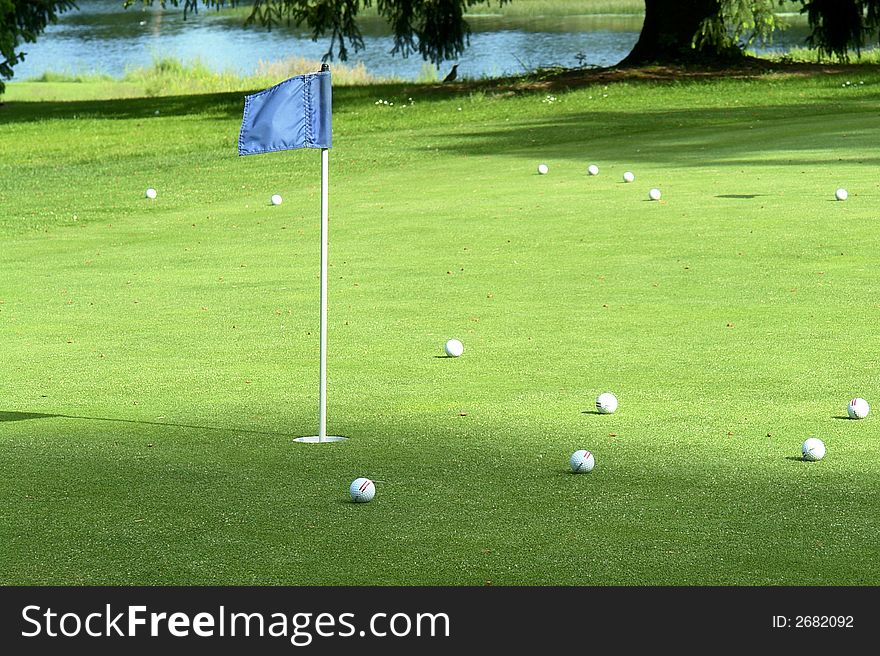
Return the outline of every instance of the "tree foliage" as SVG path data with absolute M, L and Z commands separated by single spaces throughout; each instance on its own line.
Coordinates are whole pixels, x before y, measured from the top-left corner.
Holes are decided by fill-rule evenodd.
M 0 0 L 0 94 L 5 88 L 4 79 L 10 79 L 13 74 L 13 67 L 25 58 L 26 54 L 18 49 L 22 43 L 33 43 L 49 24 L 56 22 L 59 14 L 65 11 L 76 8 L 74 0 Z
M 394 40 L 393 54 L 408 56 L 416 53 L 435 64 L 459 58 L 468 46 L 470 30 L 465 17 L 467 8 L 479 4 L 505 4 L 511 0 L 355 0 L 252 0 L 246 25 L 258 24 L 270 29 L 281 24 L 290 24 L 311 29 L 313 38 L 330 37 L 325 59 L 347 59 L 350 49 L 356 52 L 365 46 L 357 20 L 362 9 L 373 7 L 390 25 Z M 755 42 L 768 43 L 780 23 L 775 11 L 786 0 L 646 0 L 646 20 L 641 37 L 647 37 L 642 49 L 649 50 L 653 41 L 658 59 L 721 56 L 728 59 Z M 880 25 L 880 0 L 798 0 L 808 18 L 811 34 L 808 44 L 818 49 L 821 55 L 835 55 L 845 59 L 851 50 L 860 51 Z M 140 0 L 144 4 L 182 6 L 185 14 L 198 11 L 199 6 L 214 7 L 242 5 L 241 0 Z M 651 53 L 637 54 L 634 61 L 643 61 Z M 139 0 L 125 0 L 126 7 Z
M 782 3 L 777 0 L 723 0 L 719 4 L 719 10 L 712 16 L 704 20 L 693 40 L 693 45 L 698 48 L 708 47 L 720 51 L 739 48 L 752 45 L 756 41 L 762 44 L 768 43 L 772 38 L 773 33 L 780 27 L 780 22 L 774 10 L 776 5 Z
M 859 53 L 872 37 L 876 38 L 880 22 L 880 0 L 803 0 L 803 12 L 807 14 L 811 32 L 808 42 L 809 46 L 818 50 L 820 55 L 835 55 L 846 62 L 851 49 Z
M 836 56 L 845 61 L 851 51 L 860 52 L 872 39 L 876 39 L 880 25 L 880 0 L 800 0 L 802 14 L 806 14 L 810 30 L 807 45 L 817 50 L 820 56 Z M 769 41 L 780 23 L 774 11 L 775 7 L 786 4 L 785 0 L 721 0 L 719 13 L 705 21 L 695 38 L 695 45 L 712 44 L 720 48 L 738 44 L 750 45 L 756 40 L 762 43 Z
M 356 52 L 365 46 L 358 21 L 361 10 L 372 7 L 390 25 L 394 40 L 393 53 L 405 56 L 416 54 L 438 65 L 444 61 L 458 59 L 468 46 L 470 31 L 465 15 L 468 8 L 480 4 L 502 6 L 511 0 L 250 0 L 251 10 L 245 23 L 262 25 L 270 29 L 281 24 L 291 24 L 310 29 L 314 38 L 330 37 L 325 59 L 347 59 L 350 48 Z M 773 8 L 786 3 L 782 0 L 645 0 L 646 15 L 639 41 L 626 63 L 695 58 L 704 60 L 716 57 L 728 59 L 756 40 L 766 42 L 779 25 Z M 798 0 L 812 30 L 807 44 L 818 50 L 820 56 L 836 56 L 846 61 L 851 51 L 860 52 L 877 34 L 880 23 L 880 0 Z M 26 56 L 18 47 L 23 43 L 33 42 L 62 12 L 76 8 L 75 0 L 0 0 L 0 94 L 4 88 L 3 80 L 11 78 L 13 67 Z M 185 16 L 203 6 L 217 8 L 247 3 L 237 0 L 140 0 L 141 4 L 182 7 Z M 126 7 L 139 0 L 122 0 Z
M 469 41 L 470 30 L 465 15 L 467 8 L 479 4 L 495 4 L 502 6 L 511 0 L 414 0 L 253 0 L 252 9 L 245 24 L 259 24 L 269 28 L 285 23 L 309 28 L 314 38 L 329 37 L 331 41 L 324 59 L 332 59 L 336 56 L 345 61 L 351 47 L 355 52 L 365 47 L 357 19 L 361 9 L 375 6 L 378 14 L 388 22 L 393 33 L 394 45 L 392 53 L 406 57 L 417 52 L 423 59 L 439 65 L 443 61 L 457 59 L 465 50 Z M 160 5 L 183 6 L 184 12 L 198 11 L 199 0 L 158 0 Z M 202 0 L 201 5 L 212 7 L 241 4 L 238 0 Z M 157 0 L 141 0 L 143 4 L 152 5 Z M 125 0 L 126 7 L 137 0 Z

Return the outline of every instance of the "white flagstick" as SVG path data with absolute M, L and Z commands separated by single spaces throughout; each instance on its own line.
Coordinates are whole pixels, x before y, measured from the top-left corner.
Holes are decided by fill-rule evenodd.
M 320 364 L 319 397 L 319 435 L 296 438 L 295 441 L 317 443 L 344 441 L 345 437 L 326 435 L 326 373 L 327 347 L 327 295 L 329 214 L 328 210 L 329 164 L 329 149 L 323 148 L 321 152 L 321 261 L 320 287 Z
M 328 209 L 329 149 L 325 148 L 321 150 L 321 253 L 320 262 L 321 266 L 320 281 L 320 372 L 319 395 L 319 441 L 323 442 L 326 437 L 326 370 L 327 348 L 327 303 L 328 253 L 329 213 Z

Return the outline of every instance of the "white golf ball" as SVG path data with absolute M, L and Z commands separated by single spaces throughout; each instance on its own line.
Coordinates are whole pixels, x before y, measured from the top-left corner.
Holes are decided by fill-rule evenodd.
M 599 171 L 599 170 L 598 166 L 594 165 L 590 165 L 588 168 L 588 173 L 593 176 L 598 175 Z
M 281 204 L 282 202 L 282 198 L 279 194 L 275 194 L 271 196 L 271 203 L 276 206 Z
M 157 191 L 153 188 L 148 188 L 145 193 L 146 197 L 151 199 L 155 199 L 157 196 Z
M 615 412 L 618 406 L 618 401 L 615 395 L 610 392 L 604 392 L 597 397 L 595 404 L 598 412 L 602 414 L 609 414 Z
M 656 201 L 660 200 L 661 196 L 661 194 L 660 190 L 656 188 L 653 188 L 649 190 L 649 198 L 652 200 Z
M 547 165 L 545 164 L 540 164 L 537 169 L 539 173 L 539 174 L 544 175 L 548 173 L 549 169 Z
M 349 489 L 350 495 L 353 501 L 358 503 L 371 501 L 374 497 L 376 492 L 375 485 L 372 480 L 364 477 L 359 477 L 352 482 Z
M 869 414 L 869 405 L 865 399 L 861 398 L 855 398 L 850 400 L 847 409 L 848 416 L 853 419 L 863 419 Z
M 573 453 L 570 458 L 570 465 L 573 472 L 578 473 L 583 473 L 591 471 L 595 465 L 595 459 L 592 453 L 587 450 L 582 449 Z
M 802 448 L 803 459 L 807 461 L 816 461 L 820 460 L 825 456 L 826 448 L 822 440 L 815 437 L 810 437 L 803 443 Z
M 635 177 L 633 173 L 629 171 L 625 171 L 623 175 L 623 180 L 628 183 L 630 183 L 634 181 Z
M 841 188 L 838 188 L 835 193 L 835 196 L 837 200 L 842 201 L 847 199 L 848 197 L 848 193 L 845 189 Z
M 451 357 L 458 357 L 462 355 L 463 351 L 463 346 L 462 342 L 457 339 L 449 339 L 445 344 L 444 349 L 447 355 Z

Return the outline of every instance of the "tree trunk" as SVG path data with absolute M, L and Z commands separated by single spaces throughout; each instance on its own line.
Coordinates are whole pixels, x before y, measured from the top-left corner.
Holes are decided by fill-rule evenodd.
M 659 62 L 677 62 L 700 61 L 717 57 L 720 53 L 693 48 L 694 37 L 703 20 L 717 15 L 720 11 L 720 0 L 645 0 L 645 18 L 639 39 L 632 51 L 620 64 L 625 66 Z

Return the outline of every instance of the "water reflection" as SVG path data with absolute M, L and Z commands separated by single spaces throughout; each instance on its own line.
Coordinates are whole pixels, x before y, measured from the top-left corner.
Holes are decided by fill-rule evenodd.
M 81 0 L 80 10 L 63 14 L 59 24 L 50 27 L 35 44 L 26 44 L 27 59 L 16 68 L 16 79 L 35 77 L 47 71 L 74 73 L 99 72 L 120 77 L 128 68 L 149 66 L 157 56 L 172 56 L 184 61 L 199 59 L 215 70 L 232 70 L 243 75 L 254 72 L 261 61 L 275 61 L 294 56 L 320 60 L 330 40 L 312 41 L 309 31 L 286 26 L 269 31 L 259 27 L 242 28 L 243 15 L 204 9 L 184 21 L 181 9 L 136 6 L 124 11 L 121 0 Z M 576 66 L 581 62 L 599 67 L 616 64 L 633 48 L 641 28 L 642 16 L 617 15 L 515 18 L 476 16 L 469 19 L 473 31 L 469 48 L 460 61 L 459 76 L 471 78 L 515 74 L 550 65 Z M 423 74 L 424 63 L 417 55 L 406 58 L 390 56 L 394 44 L 382 19 L 365 19 L 362 24 L 366 49 L 352 56 L 353 62 L 362 61 L 373 75 L 414 80 Z M 803 27 L 779 35 L 776 50 L 802 44 L 806 33 Z

